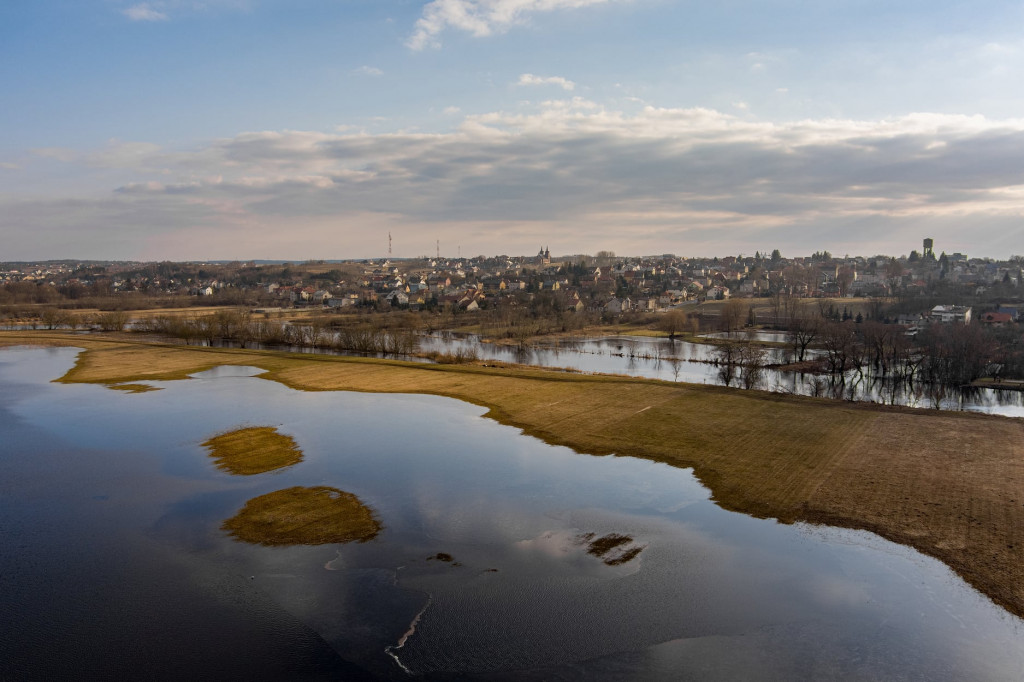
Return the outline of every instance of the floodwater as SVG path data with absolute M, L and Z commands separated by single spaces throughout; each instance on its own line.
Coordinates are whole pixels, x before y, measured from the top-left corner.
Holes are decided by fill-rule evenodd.
M 615 374 L 700 384 L 726 385 L 724 368 L 716 362 L 715 346 L 661 338 L 622 336 L 552 340 L 521 347 L 481 342 L 477 336 L 437 333 L 421 337 L 421 350 L 425 352 L 456 353 L 472 353 L 481 359 L 565 369 L 589 373 Z M 981 388 L 949 389 L 937 396 L 921 383 L 910 385 L 889 379 L 872 377 L 866 369 L 862 375 L 850 370 L 840 381 L 831 381 L 828 376 L 764 369 L 753 388 L 769 391 L 891 405 L 959 411 L 975 411 L 1014 417 L 1024 417 L 1024 392 Z M 732 335 L 736 340 L 785 341 L 785 336 L 775 332 L 738 332 Z M 790 361 L 789 350 L 779 347 L 768 347 L 764 361 L 768 364 L 781 364 Z M 740 368 L 734 368 L 729 374 L 729 385 L 736 388 L 743 386 Z M 815 357 L 821 351 L 809 350 L 808 358 Z M 724 334 L 707 334 L 711 338 L 728 336 Z
M 0 350 L 0 531 L 0 679 L 381 679 L 670 680 L 799 679 L 1004 680 L 1024 678 L 1024 622 L 993 605 L 936 561 L 867 533 L 763 520 L 720 510 L 689 471 L 626 457 L 592 457 L 549 445 L 482 417 L 482 408 L 439 397 L 296 391 L 256 377 L 256 368 L 220 367 L 184 381 L 148 383 L 162 390 L 133 394 L 98 386 L 50 384 L 74 362 L 74 349 Z M 233 540 L 220 527 L 250 499 L 292 486 L 331 486 L 354 494 L 374 511 L 384 529 L 370 542 L 272 548 Z M 294 438 L 305 458 L 293 467 L 255 476 L 233 476 L 218 469 L 200 444 L 211 435 L 249 425 L 269 425 Z

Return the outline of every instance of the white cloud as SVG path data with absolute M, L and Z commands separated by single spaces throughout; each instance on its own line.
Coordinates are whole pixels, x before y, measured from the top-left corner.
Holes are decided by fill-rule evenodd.
M 133 21 L 166 21 L 169 17 L 165 12 L 157 10 L 149 3 L 141 3 L 124 9 L 123 14 Z
M 236 225 L 262 225 L 246 243 L 270 243 L 285 225 L 315 233 L 317 225 L 352 225 L 352 244 L 359 224 L 403 226 L 439 236 L 478 234 L 478 251 L 513 250 L 508 241 L 549 231 L 572 252 L 609 248 L 625 251 L 727 252 L 749 245 L 795 251 L 907 252 L 924 230 L 955 250 L 994 256 L 1024 239 L 1024 120 L 993 120 L 978 116 L 916 114 L 885 120 L 814 119 L 775 124 L 711 110 L 646 107 L 631 115 L 579 98 L 550 101 L 528 113 L 495 112 L 465 117 L 458 129 L 447 133 L 266 131 L 240 134 L 187 152 L 171 152 L 146 145 L 113 141 L 97 151 L 37 150 L 37 154 L 81 165 L 83 173 L 101 173 L 117 164 L 134 169 L 135 178 L 89 204 L 57 198 L 0 200 L 0 231 L 32 240 L 33 229 L 118 230 L 185 230 L 200 225 L 223 244 Z
M 420 18 L 416 23 L 413 34 L 406 40 L 406 45 L 413 50 L 421 50 L 429 46 L 440 47 L 439 35 L 449 28 L 467 32 L 477 37 L 483 37 L 507 30 L 511 26 L 522 23 L 529 14 L 566 9 L 572 9 L 621 0 L 434 0 L 426 5 Z
M 360 75 L 372 76 L 374 77 L 381 76 L 385 73 L 381 69 L 371 66 L 363 65 L 353 70 L 353 72 Z
M 457 114 L 461 112 L 461 108 L 457 106 L 449 106 L 444 108 L 443 113 L 447 115 L 453 115 Z
M 543 77 L 528 73 L 520 75 L 516 85 L 521 86 L 550 85 L 556 85 L 567 91 L 572 91 L 575 87 L 575 83 L 562 77 L 556 76 Z

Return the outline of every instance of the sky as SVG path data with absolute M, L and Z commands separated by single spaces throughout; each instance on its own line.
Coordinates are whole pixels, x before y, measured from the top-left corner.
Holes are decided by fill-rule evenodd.
M 534 254 L 543 246 L 556 255 L 613 251 L 620 255 L 745 256 L 778 248 L 786 257 L 826 250 L 838 255 L 907 254 L 932 236 L 936 251 L 1002 258 L 1024 252 L 1024 2 L 932 0 L 681 0 L 7 0 L 0 4 L 0 261 L 70 258 L 155 260 L 372 258 L 387 255 L 389 233 L 394 257 Z

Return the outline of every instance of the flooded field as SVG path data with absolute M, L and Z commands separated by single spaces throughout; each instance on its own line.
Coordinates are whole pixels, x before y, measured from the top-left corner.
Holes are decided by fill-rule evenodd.
M 727 385 L 743 389 L 739 368 L 735 368 L 727 375 L 716 359 L 715 346 L 661 338 L 622 336 L 552 340 L 521 347 L 482 342 L 477 336 L 437 333 L 423 338 L 420 349 L 426 352 L 461 353 L 488 360 L 568 369 L 581 372 L 614 374 L 713 385 Z M 912 385 L 872 376 L 866 369 L 862 374 L 852 370 L 838 381 L 826 376 L 765 368 L 752 388 L 770 391 L 856 401 L 934 409 L 974 411 L 1024 418 L 1024 392 L 981 388 L 949 389 L 936 394 L 920 383 Z M 780 347 L 766 348 L 765 364 L 780 364 L 790 361 L 787 349 Z M 758 332 L 751 335 L 755 341 L 781 343 L 786 335 L 775 332 Z M 733 333 L 736 340 L 747 340 L 747 333 Z M 725 333 L 707 336 L 711 338 L 725 337 Z M 807 356 L 814 357 L 815 351 L 811 350 Z
M 75 349 L 0 350 L 0 501 L 4 551 L 0 559 L 0 677 L 7 679 L 93 679 L 103 677 L 291 679 L 451 679 L 622 680 L 643 679 L 821 679 L 1004 680 L 1024 677 L 1024 623 L 991 604 L 938 562 L 864 532 L 777 523 L 720 510 L 688 470 L 626 457 L 593 457 L 554 447 L 483 418 L 479 407 L 439 397 L 296 391 L 258 377 L 256 368 L 222 366 L 184 381 L 144 382 L 146 392 L 50 383 L 74 364 Z M 260 428 L 272 464 L 233 466 L 221 436 L 255 436 Z M 327 526 L 327 535 L 306 532 Z

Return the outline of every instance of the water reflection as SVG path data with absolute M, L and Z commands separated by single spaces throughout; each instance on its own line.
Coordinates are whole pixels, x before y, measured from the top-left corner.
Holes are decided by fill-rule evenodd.
M 106 672 L 119 660 L 104 642 L 122 645 L 136 677 L 166 667 L 169 647 L 182 677 L 251 678 L 244 656 L 257 659 L 282 680 L 313 676 L 281 671 L 289 655 L 309 662 L 301 637 L 288 635 L 294 622 L 330 644 L 331 651 L 382 678 L 406 679 L 407 672 L 434 678 L 499 679 L 1019 679 L 1024 668 L 1024 626 L 969 588 L 936 561 L 862 532 L 783 525 L 721 511 L 688 471 L 624 457 L 591 457 L 547 445 L 483 418 L 483 408 L 435 397 L 295 391 L 276 383 L 242 376 L 205 376 L 190 381 L 154 382 L 162 391 L 129 396 L 96 386 L 48 383 L 73 365 L 74 351 L 0 351 L 0 426 L 4 428 L 0 505 L 9 551 L 0 554 L 5 586 L 0 633 L 0 677 L 19 679 L 11 665 L 41 665 L 24 651 L 53 650 Z M 275 546 L 235 541 L 219 527 L 248 502 L 286 489 L 323 487 L 336 499 L 345 490 L 373 511 L 382 525 L 372 541 Z M 200 444 L 205 437 L 246 422 L 277 425 L 303 445 L 304 461 L 262 476 L 236 477 L 217 470 Z M 179 655 L 190 639 L 221 643 L 217 653 L 237 668 Z M 249 620 L 289 644 L 286 648 L 258 636 L 236 636 Z M 255 595 L 243 619 L 226 616 L 241 595 Z M 74 581 L 51 557 L 76 555 Z M 182 623 L 182 605 L 195 617 Z
M 425 335 L 420 343 L 422 352 L 461 353 L 484 360 L 524 364 L 586 372 L 629 375 L 669 381 L 763 389 L 770 391 L 861 402 L 950 410 L 983 412 L 1024 418 L 1024 392 L 971 387 L 953 388 L 928 385 L 894 375 L 876 376 L 866 369 L 849 371 L 838 376 L 781 370 L 770 365 L 784 365 L 791 360 L 788 348 L 766 347 L 763 362 L 769 366 L 759 370 L 756 376 L 744 376 L 740 365 L 725 366 L 716 355 L 715 346 L 662 338 L 620 337 L 544 341 L 528 346 L 506 346 L 481 342 L 477 336 L 446 334 Z M 774 332 L 756 332 L 757 340 L 779 342 L 780 335 Z
M 577 537 L 577 542 L 585 546 L 588 554 L 600 558 L 603 563 L 609 566 L 615 566 L 625 564 L 633 560 L 643 551 L 644 547 L 634 543 L 634 539 L 626 535 L 615 533 L 599 536 L 594 533 L 583 533 Z

